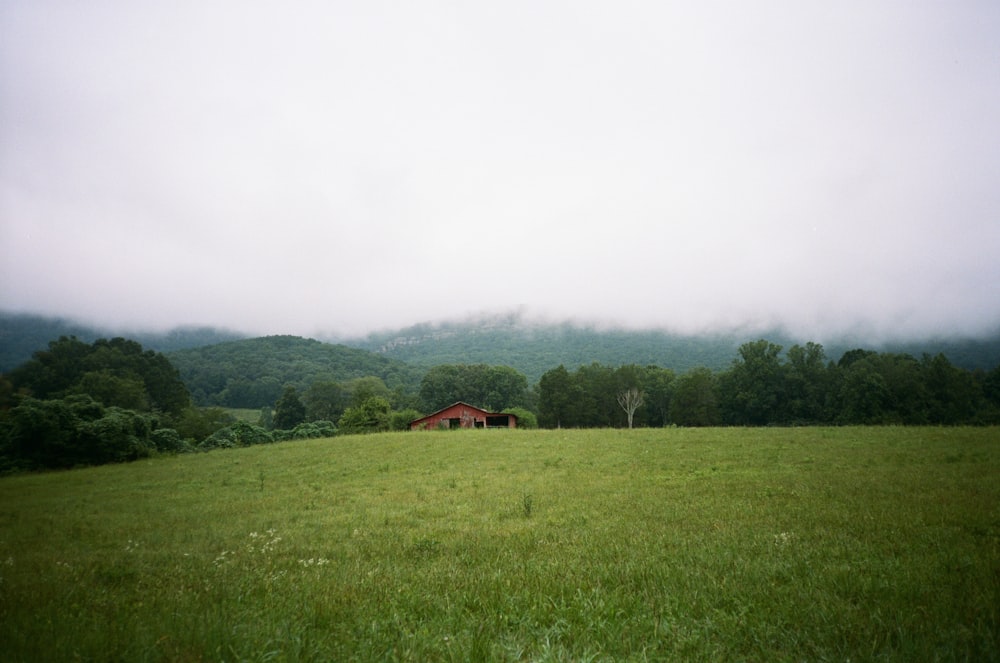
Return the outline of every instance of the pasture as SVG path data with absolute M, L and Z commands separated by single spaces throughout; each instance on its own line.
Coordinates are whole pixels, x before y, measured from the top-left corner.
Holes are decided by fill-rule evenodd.
M 0 650 L 7 661 L 125 660 L 130 661 L 611 661 L 634 660 L 859 661 L 1000 661 L 1000 432 L 995 428 L 860 428 L 477 431 L 398 433 L 290 442 L 102 467 L 0 478 Z

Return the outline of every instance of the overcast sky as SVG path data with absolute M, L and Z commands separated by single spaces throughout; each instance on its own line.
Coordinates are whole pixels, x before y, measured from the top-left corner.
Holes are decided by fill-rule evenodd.
M 67 316 L 104 324 L 148 328 L 205 323 L 253 333 L 352 334 L 485 312 L 523 311 L 525 315 L 685 331 L 781 324 L 811 340 L 846 331 L 901 336 L 996 331 L 1000 325 L 1000 3 L 995 0 L 803 1 L 358 1 L 282 2 L 4 0 L 0 10 L 0 309 Z

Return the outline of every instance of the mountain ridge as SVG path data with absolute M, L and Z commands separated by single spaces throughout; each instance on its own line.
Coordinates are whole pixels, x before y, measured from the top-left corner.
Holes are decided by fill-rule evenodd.
M 574 322 L 541 322 L 526 320 L 517 313 L 474 317 L 456 321 L 426 322 L 394 330 L 375 332 L 359 338 L 291 336 L 308 340 L 362 350 L 423 369 L 446 363 L 481 363 L 512 366 L 535 383 L 544 372 L 561 364 L 572 369 L 595 362 L 607 365 L 635 364 L 656 365 L 682 372 L 700 366 L 720 371 L 731 365 L 741 344 L 763 337 L 786 348 L 814 340 L 796 337 L 782 330 L 743 330 L 698 334 L 683 334 L 660 330 L 636 330 Z M 101 329 L 61 318 L 0 312 L 0 371 L 9 371 L 62 335 L 74 335 L 87 342 L 121 335 L 140 342 L 145 348 L 166 354 L 236 341 L 264 338 L 211 327 L 181 327 L 161 333 Z M 943 353 L 954 365 L 971 370 L 988 370 L 1000 364 L 1000 330 L 988 338 L 939 337 L 915 341 L 865 341 L 861 336 L 823 343 L 827 359 L 834 362 L 847 350 L 858 348 L 915 355 Z

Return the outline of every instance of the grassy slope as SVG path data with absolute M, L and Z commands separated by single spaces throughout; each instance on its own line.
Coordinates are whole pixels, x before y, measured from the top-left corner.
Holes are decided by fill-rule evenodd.
M 406 433 L 307 441 L 0 480 L 0 641 L 7 660 L 374 660 L 624 660 L 630 659 L 799 660 L 998 660 L 1000 647 L 1000 434 L 997 429 L 812 428 L 607 431 L 489 431 Z

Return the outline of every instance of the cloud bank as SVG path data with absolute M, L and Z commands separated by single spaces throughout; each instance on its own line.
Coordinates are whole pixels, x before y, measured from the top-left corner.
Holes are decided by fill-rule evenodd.
M 178 2 L 150 6 L 109 0 L 82 4 L 43 0 L 3 4 L 0 20 L 0 308 L 66 315 L 108 324 L 152 327 L 206 323 L 260 333 L 356 333 L 485 311 L 521 310 L 530 315 L 687 331 L 777 325 L 818 338 L 848 331 L 900 336 L 989 333 L 1000 327 L 1000 7 L 994 2 L 929 3 L 849 2 L 819 7 L 796 2 L 683 4 L 642 2 L 387 3 Z

